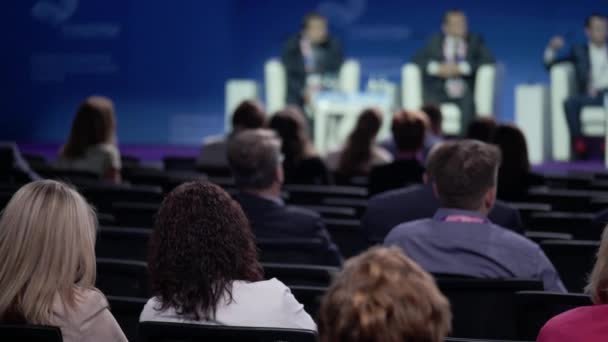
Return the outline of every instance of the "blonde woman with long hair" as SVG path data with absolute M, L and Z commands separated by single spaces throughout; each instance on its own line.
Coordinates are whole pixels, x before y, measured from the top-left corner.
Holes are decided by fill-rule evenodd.
M 47 180 L 30 183 L 22 187 L 12 198 L 4 210 L 0 219 L 0 301 L 0 322 L 58 326 L 62 332 L 64 341 L 126 341 L 126 337 L 108 309 L 108 302 L 102 293 L 94 287 L 96 272 L 95 254 L 96 218 L 94 211 L 77 191 L 59 182 Z

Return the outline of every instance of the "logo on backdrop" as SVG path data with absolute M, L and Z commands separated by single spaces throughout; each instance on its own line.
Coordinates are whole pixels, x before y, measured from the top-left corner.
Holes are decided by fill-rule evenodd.
M 329 1 L 323 2 L 319 4 L 318 11 L 328 17 L 331 22 L 341 26 L 346 26 L 351 25 L 363 15 L 367 6 L 367 0 L 349 0 L 342 4 Z
M 79 0 L 40 0 L 31 8 L 31 13 L 32 17 L 41 22 L 53 26 L 65 23 L 68 20 L 75 14 L 79 4 Z

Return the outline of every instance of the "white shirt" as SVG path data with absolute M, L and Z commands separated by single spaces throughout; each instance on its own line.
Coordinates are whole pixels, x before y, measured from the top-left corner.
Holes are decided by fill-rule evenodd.
M 116 145 L 111 143 L 104 143 L 92 146 L 87 149 L 83 157 L 76 159 L 68 159 L 61 157 L 56 161 L 55 166 L 61 169 L 77 170 L 88 171 L 103 176 L 111 169 L 117 170 L 121 170 L 121 160 L 120 153 Z
M 599 47 L 595 45 L 590 43 L 589 46 L 589 52 L 591 68 L 590 83 L 591 90 L 595 91 L 608 88 L 608 49 L 606 44 Z
M 464 50 L 464 58 L 466 58 L 466 42 L 463 38 L 450 36 L 446 36 L 444 42 L 443 49 L 444 57 L 446 61 L 457 62 L 458 60 L 457 55 L 459 50 Z M 427 66 L 427 73 L 431 75 L 438 75 L 441 62 L 438 61 L 430 61 Z M 470 64 L 466 60 L 458 61 L 458 67 L 460 71 L 463 75 L 470 75 L 472 71 Z
M 215 319 L 208 321 L 193 321 L 177 314 L 175 308 L 171 308 L 161 311 L 156 310 L 162 305 L 159 299 L 155 297 L 150 299 L 145 306 L 140 316 L 140 322 L 149 321 L 231 326 L 300 329 L 317 331 L 316 325 L 310 316 L 304 309 L 303 305 L 298 302 L 287 287 L 276 278 L 269 280 L 256 282 L 234 281 L 232 291 L 232 303 L 226 297 L 218 304 Z

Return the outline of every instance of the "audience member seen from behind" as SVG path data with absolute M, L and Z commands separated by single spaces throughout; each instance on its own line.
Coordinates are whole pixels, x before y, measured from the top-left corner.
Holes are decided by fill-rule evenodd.
M 502 162 L 499 169 L 497 197 L 502 200 L 509 201 L 521 201 L 526 199 L 529 188 L 533 186 L 543 184 L 543 180 L 542 176 L 532 173 L 528 156 L 528 151 L 525 137 L 519 128 L 513 125 L 506 124 L 497 126 L 493 138 L 493 143 L 498 146 L 502 154 Z
M 281 162 L 281 142 L 272 130 L 250 130 L 241 133 L 231 140 L 228 149 L 229 161 L 238 191 L 235 197 L 242 207 L 250 222 L 256 238 L 319 239 L 324 242 L 324 250 L 320 253 L 310 254 L 311 263 L 341 264 L 341 258 L 337 248 L 332 242 L 321 218 L 317 213 L 301 208 L 285 205 L 281 197 L 281 190 L 284 178 Z
M 254 239 L 246 217 L 237 203 L 233 201 L 227 193 L 218 187 L 209 183 L 198 181 L 183 184 L 171 192 L 164 200 L 158 213 L 150 242 L 149 265 L 153 297 L 146 304 L 140 316 L 140 321 L 174 322 L 215 325 L 305 329 L 316 330 L 315 323 L 285 285 L 275 279 L 264 281 L 262 268 L 259 263 Z
M 329 168 L 336 173 L 339 177 L 345 180 L 357 176 L 367 176 L 373 167 L 386 164 L 392 161 L 390 154 L 383 148 L 376 145 L 376 138 L 382 124 L 382 113 L 377 109 L 371 108 L 363 111 L 360 115 L 353 131 L 349 136 L 345 145 L 342 150 L 329 153 L 326 160 Z
M 282 141 L 282 152 L 284 156 L 284 160 L 283 164 L 286 184 L 302 184 L 325 185 L 331 183 L 331 178 L 328 170 L 325 164 L 315 150 L 312 142 L 309 136 L 309 132 L 307 123 L 303 113 L 297 107 L 287 107 L 287 108 L 274 114 L 269 123 L 270 128 L 277 132 Z
M 13 142 L 4 142 L 0 141 L 0 181 L 6 183 L 14 183 L 21 184 L 41 179 L 41 177 L 34 171 L 32 169 L 29 164 L 22 155 L 17 145 Z
M 433 189 L 436 176 L 437 162 L 436 153 L 441 143 L 433 147 L 426 160 L 426 171 L 423 176 L 424 184 L 410 186 L 382 193 L 374 196 L 369 200 L 365 213 L 362 218 L 362 227 L 372 242 L 380 242 L 384 240 L 392 228 L 402 223 L 428 218 L 432 218 L 441 205 Z M 491 222 L 523 235 L 523 224 L 518 210 L 500 201 L 496 201 L 488 216 Z
M 393 229 L 384 241 L 387 246 L 399 246 L 415 261 L 430 273 L 453 274 L 493 279 L 510 278 L 535 279 L 543 282 L 545 290 L 552 291 L 565 292 L 565 289 L 554 267 L 537 244 L 524 237 L 492 223 L 487 217 L 496 199 L 497 174 L 500 163 L 500 151 L 495 146 L 471 140 L 442 143 L 435 152 L 436 164 L 434 188 L 442 207 L 438 210 L 433 218 L 401 224 Z
M 451 319 L 450 304 L 437 287 L 431 275 L 426 272 L 396 248 L 388 248 L 374 247 L 366 252 L 347 261 L 344 270 L 339 274 L 322 301 L 320 312 L 319 330 L 321 342 L 345 341 L 354 342 L 391 342 L 414 341 L 443 342 L 451 328 Z
M 392 134 L 398 150 L 395 160 L 389 164 L 375 167 L 370 174 L 369 187 L 370 193 L 375 194 L 389 190 L 400 188 L 412 184 L 420 184 L 423 180 L 424 168 L 421 161 L 422 157 L 422 151 L 428 126 L 428 121 L 424 113 L 403 110 L 396 113 L 393 118 L 392 125 Z
M 101 179 L 116 183 L 121 183 L 121 159 L 119 150 L 116 144 L 116 121 L 113 102 L 108 98 L 100 96 L 93 96 L 86 99 L 79 107 L 73 122 L 67 143 L 62 148 L 56 166 L 61 169 L 88 171 L 98 175 Z
M 210 172 L 213 172 L 213 169 L 228 169 L 227 152 L 227 148 L 228 140 L 237 133 L 246 129 L 256 129 L 264 127 L 266 123 L 266 114 L 262 106 L 258 101 L 252 100 L 245 100 L 234 111 L 232 117 L 232 131 L 226 135 L 207 137 L 203 143 L 200 154 L 197 160 L 197 166 Z
M 541 330 L 537 339 L 538 342 L 568 342 L 572 341 L 601 342 L 605 341 L 608 334 L 608 321 L 604 318 L 608 317 L 608 229 L 604 229 L 601 242 L 596 261 L 590 276 L 586 292 L 590 294 L 594 306 L 589 306 L 579 307 L 563 313 L 549 320 Z
M 494 134 L 498 125 L 495 119 L 491 117 L 479 117 L 472 121 L 467 129 L 466 139 L 475 140 L 487 143 L 492 143 Z
M 107 301 L 103 294 L 95 288 L 96 266 L 95 254 L 96 222 L 95 213 L 80 194 L 64 184 L 49 180 L 28 183 L 14 195 L 3 212 L 0 221 L 0 257 L 2 261 L 0 268 L 0 321 L 5 324 L 27 324 L 56 326 L 61 329 L 63 340 L 68 342 L 85 341 L 126 341 L 126 337 L 109 310 Z

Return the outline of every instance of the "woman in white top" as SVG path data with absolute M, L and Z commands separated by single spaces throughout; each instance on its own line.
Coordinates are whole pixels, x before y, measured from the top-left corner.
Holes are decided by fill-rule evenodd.
M 150 242 L 149 267 L 153 296 L 144 307 L 139 321 L 176 322 L 234 326 L 287 328 L 316 330 L 315 323 L 285 285 L 276 279 L 263 281 L 262 269 L 258 261 L 254 237 L 245 215 L 239 205 L 222 189 L 209 183 L 198 181 L 184 184 L 172 191 L 165 199 L 159 210 Z
M 326 160 L 329 168 L 337 174 L 339 178 L 344 178 L 346 179 L 357 176 L 364 176 L 368 175 L 373 167 L 390 163 L 392 160 L 390 153 L 383 148 L 376 145 L 375 141 L 382 124 L 382 114 L 377 108 L 368 108 L 361 113 L 355 127 L 349 136 L 345 146 L 340 150 L 328 153 Z
M 113 102 L 108 98 L 100 96 L 91 96 L 80 105 L 73 122 L 68 141 L 62 148 L 56 166 L 61 169 L 70 169 L 88 171 L 99 175 L 101 179 L 120 184 L 121 178 L 121 162 L 120 153 L 116 145 L 116 122 Z
M 61 329 L 63 340 L 68 342 L 85 341 L 126 341 L 126 337 L 108 309 L 108 303 L 104 296 L 94 287 L 96 271 L 95 254 L 96 219 L 93 211 L 80 194 L 62 183 L 49 180 L 28 183 L 16 193 L 6 207 L 0 220 L 0 322 L 11 324 L 28 324 L 57 326 Z

